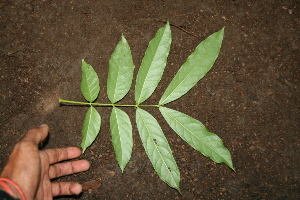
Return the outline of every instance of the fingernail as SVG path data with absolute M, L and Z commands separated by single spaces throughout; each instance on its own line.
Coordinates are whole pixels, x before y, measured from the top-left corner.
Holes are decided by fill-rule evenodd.
M 45 127 L 46 125 L 47 124 L 42 124 L 38 127 Z

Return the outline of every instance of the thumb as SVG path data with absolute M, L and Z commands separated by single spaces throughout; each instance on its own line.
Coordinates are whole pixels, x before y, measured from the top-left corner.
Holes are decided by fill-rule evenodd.
M 43 124 L 38 127 L 33 129 L 31 129 L 25 134 L 21 140 L 22 141 L 30 141 L 37 145 L 43 141 L 48 135 L 49 128 L 48 125 L 44 124 Z

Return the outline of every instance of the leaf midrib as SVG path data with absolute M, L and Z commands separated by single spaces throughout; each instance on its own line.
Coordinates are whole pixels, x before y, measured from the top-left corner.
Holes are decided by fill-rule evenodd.
M 86 144 L 89 135 L 90 135 L 92 134 L 88 134 L 88 130 L 92 128 L 93 127 L 91 121 L 92 117 L 90 116 L 92 116 L 92 112 L 93 112 L 92 106 L 88 109 L 90 109 L 90 113 L 88 117 L 88 126 L 87 127 L 89 128 L 87 128 L 85 136 L 87 136 L 85 138 L 85 142 Z
M 160 41 L 156 48 L 155 49 L 155 53 L 153 57 L 153 59 L 151 59 L 151 62 L 147 71 L 146 77 L 143 83 L 141 92 L 140 93 L 139 98 L 137 102 L 139 104 L 143 102 L 140 102 L 140 98 L 141 99 L 145 83 L 146 83 L 146 80 L 148 80 L 149 72 L 154 61 L 155 56 L 156 58 L 157 53 L 156 53 L 158 48 L 162 45 L 160 45 L 162 42 L 162 38 L 166 35 L 166 31 L 167 27 L 165 27 L 164 33 L 162 35 L 160 39 Z
M 164 105 L 164 103 L 176 90 L 187 78 L 187 76 L 189 76 L 192 71 L 193 71 L 195 67 L 192 68 L 192 69 L 184 79 L 180 82 L 179 83 L 175 88 L 173 91 L 173 92 L 170 93 L 164 100 L 161 104 L 162 105 Z
M 115 108 L 115 112 L 114 110 L 115 114 L 117 123 L 118 134 L 119 136 L 119 140 L 121 148 L 121 153 L 122 163 L 123 161 L 123 145 L 122 144 L 120 131 L 119 120 L 118 116 L 117 111 L 116 109 L 119 109 L 117 108 Z
M 217 154 L 221 156 L 225 161 L 226 162 L 227 162 L 225 158 L 218 153 L 205 142 L 200 138 L 198 137 L 191 131 L 185 126 L 182 125 L 182 123 L 181 123 L 177 120 L 175 120 L 177 119 L 171 116 L 173 115 L 171 115 L 161 107 L 164 111 L 166 114 L 167 114 L 179 124 L 180 124 L 180 126 L 181 126 L 189 132 L 198 139 L 204 144 L 207 146 L 213 151 Z
M 154 145 L 156 149 L 159 154 L 159 155 L 161 158 L 165 167 L 169 172 L 170 176 L 171 175 L 173 183 L 177 186 L 176 182 L 171 172 L 173 172 L 169 170 L 168 166 L 165 162 L 164 158 L 161 154 L 158 148 L 157 147 L 156 143 L 154 141 L 150 131 L 149 130 L 147 124 L 145 122 L 143 115 L 140 113 L 141 118 L 147 130 L 147 132 L 148 132 L 152 142 L 153 142 Z M 140 112 L 139 110 L 138 112 Z
M 113 98 L 113 102 L 111 103 L 116 103 L 116 101 L 117 91 L 116 93 L 118 86 L 117 88 L 118 84 L 118 79 L 119 81 L 120 77 L 119 75 L 121 70 L 119 66 L 118 65 L 117 79 L 116 80 L 114 94 Z

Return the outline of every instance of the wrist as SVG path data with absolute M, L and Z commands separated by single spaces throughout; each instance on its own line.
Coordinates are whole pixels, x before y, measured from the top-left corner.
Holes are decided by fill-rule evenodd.
M 22 200 L 26 200 L 25 196 L 21 188 L 13 181 L 7 178 L 0 178 L 0 189 L 6 192 L 12 196 L 12 197 L 17 198 Z

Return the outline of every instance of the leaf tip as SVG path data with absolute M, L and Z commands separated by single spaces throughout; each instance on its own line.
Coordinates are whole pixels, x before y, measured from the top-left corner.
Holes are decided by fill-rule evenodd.
M 167 20 L 166 25 L 167 30 L 171 31 L 170 30 L 170 24 L 169 20 Z
M 122 32 L 121 38 L 122 42 L 124 39 L 126 41 L 124 34 Z
M 225 27 L 225 25 L 221 30 L 224 35 Z
M 84 59 L 82 59 L 82 65 L 86 64 L 86 63 Z
M 82 147 L 82 154 L 84 154 L 84 153 L 86 149 L 87 148 Z
M 119 167 L 121 168 L 121 172 L 124 173 L 125 168 L 124 170 L 125 167 Z
M 224 162 L 229 168 L 235 172 L 236 172 L 236 171 L 233 165 L 231 158 L 229 159 L 231 160 L 225 161 Z M 231 156 L 230 155 L 230 157 L 231 157 Z
M 81 65 L 82 71 L 86 66 L 87 64 L 83 58 L 81 63 L 83 64 Z
M 232 166 L 229 166 L 235 173 L 236 171 L 232 164 L 230 165 Z
M 223 38 L 225 27 L 226 26 L 222 27 L 222 29 L 220 29 L 217 33 L 221 34 Z
M 182 192 L 181 192 L 180 188 L 176 188 L 180 195 L 183 196 Z

